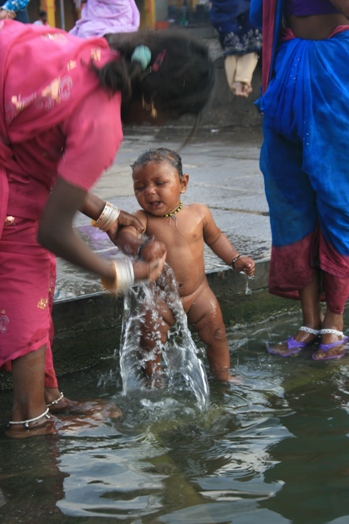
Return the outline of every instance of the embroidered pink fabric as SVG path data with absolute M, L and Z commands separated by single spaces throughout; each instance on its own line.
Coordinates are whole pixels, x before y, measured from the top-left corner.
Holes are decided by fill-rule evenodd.
M 113 161 L 123 136 L 120 115 L 121 95 L 111 96 L 100 87 L 97 77 L 88 67 L 92 58 L 98 66 L 117 56 L 103 39 L 79 39 L 57 29 L 5 20 L 0 23 L 0 72 L 2 81 L 0 103 L 0 220 L 0 366 L 47 344 L 47 376 L 51 376 L 51 388 L 55 381 L 50 344 L 52 333 L 51 307 L 55 281 L 55 261 L 53 255 L 37 243 L 37 229 L 41 214 L 58 175 L 69 183 L 87 191 Z M 7 215 L 15 216 L 15 224 L 4 227 L 4 220 Z

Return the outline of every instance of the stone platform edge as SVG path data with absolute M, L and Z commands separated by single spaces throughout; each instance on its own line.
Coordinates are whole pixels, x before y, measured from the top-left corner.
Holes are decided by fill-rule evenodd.
M 58 377 L 95 366 L 102 360 L 117 355 L 120 342 L 123 310 L 123 298 L 113 298 L 103 293 L 96 293 L 71 299 L 55 301 L 53 309 L 53 318 L 55 329 L 55 335 L 53 349 L 56 373 Z M 229 269 L 220 270 L 207 273 L 209 284 L 219 300 L 226 325 L 238 329 L 249 324 L 257 324 L 266 322 L 288 312 L 294 308 L 298 308 L 297 302 L 280 298 L 269 294 L 268 287 L 269 259 L 264 259 L 256 262 L 255 278 L 248 281 L 248 286 L 252 293 L 246 294 L 246 277 Z M 7 390 L 11 388 L 11 373 L 0 373 L 0 390 Z M 200 345 L 193 333 L 194 340 Z

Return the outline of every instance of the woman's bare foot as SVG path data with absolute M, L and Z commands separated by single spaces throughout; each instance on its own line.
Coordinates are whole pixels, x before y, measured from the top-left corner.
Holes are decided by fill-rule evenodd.
M 122 411 L 117 406 L 102 400 L 96 400 L 84 402 L 74 402 L 67 399 L 66 406 L 70 406 L 64 412 L 64 417 L 58 418 L 50 414 L 43 414 L 37 421 L 23 421 L 17 424 L 10 423 L 8 427 L 5 431 L 5 435 L 10 438 L 17 439 L 21 439 L 48 435 L 63 434 L 67 432 L 78 432 L 87 429 L 91 429 L 100 425 L 110 419 L 117 419 L 122 417 Z
M 101 399 L 81 401 L 74 401 L 66 398 L 62 392 L 56 393 L 56 398 L 47 403 L 47 398 L 54 398 L 49 388 L 45 388 L 45 397 L 50 413 L 69 415 L 77 415 L 94 416 L 96 412 L 105 411 L 106 417 L 113 418 L 119 418 L 122 414 L 121 410 L 116 406 L 106 401 Z
M 24 422 L 21 424 L 14 424 L 16 425 L 10 423 L 8 427 L 5 431 L 5 435 L 10 438 L 17 439 L 23 439 L 30 438 L 38 436 L 53 435 L 58 433 L 57 423 L 57 419 L 49 415 L 43 416 L 42 419 L 35 422 L 29 422 L 26 427 Z

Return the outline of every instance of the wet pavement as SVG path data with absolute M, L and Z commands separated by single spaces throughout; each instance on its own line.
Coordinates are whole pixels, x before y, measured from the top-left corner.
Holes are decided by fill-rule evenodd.
M 184 202 L 201 202 L 209 206 L 218 225 L 229 238 L 239 252 L 253 256 L 257 262 L 269 258 L 271 241 L 267 203 L 264 194 L 263 180 L 259 167 L 259 154 L 263 136 L 259 127 L 241 129 L 207 127 L 198 131 L 196 137 L 180 151 L 182 158 L 184 171 L 190 175 L 189 187 L 183 199 Z M 114 165 L 105 173 L 94 188 L 94 193 L 129 212 L 133 212 L 139 207 L 133 193 L 130 164 L 146 149 L 163 146 L 177 150 L 185 140 L 190 130 L 188 126 L 176 127 L 154 128 L 148 127 L 126 128 L 124 141 L 116 157 Z M 92 276 L 58 259 L 58 270 L 56 300 L 59 300 L 101 291 L 100 283 Z M 89 219 L 80 214 L 76 218 L 76 226 L 79 232 L 92 248 L 107 258 L 117 255 L 117 251 L 105 234 L 91 227 Z M 206 270 L 210 272 L 227 267 L 207 248 L 205 252 Z

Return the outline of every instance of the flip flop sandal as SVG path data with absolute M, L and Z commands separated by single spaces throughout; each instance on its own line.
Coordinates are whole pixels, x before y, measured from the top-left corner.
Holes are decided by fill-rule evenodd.
M 276 347 L 268 347 L 267 349 L 270 354 L 276 355 L 284 358 L 297 355 L 305 348 L 314 344 L 316 341 L 313 340 L 309 343 L 295 340 L 294 337 L 291 337 L 286 340 L 287 345 L 287 349 L 281 353 L 277 349 Z M 319 336 L 320 334 L 320 330 L 316 330 L 305 326 L 301 326 L 298 331 L 303 331 L 307 333 Z
M 342 332 L 332 329 L 324 329 L 319 332 L 322 334 L 332 334 L 343 337 L 341 339 L 329 344 L 320 344 L 318 350 L 312 354 L 312 359 L 316 361 L 321 361 L 339 359 L 343 358 L 346 354 L 346 350 L 341 354 L 331 355 L 324 358 L 316 358 L 318 351 L 328 352 L 334 347 L 341 345 L 345 345 L 349 338 L 348 336 L 344 336 Z

